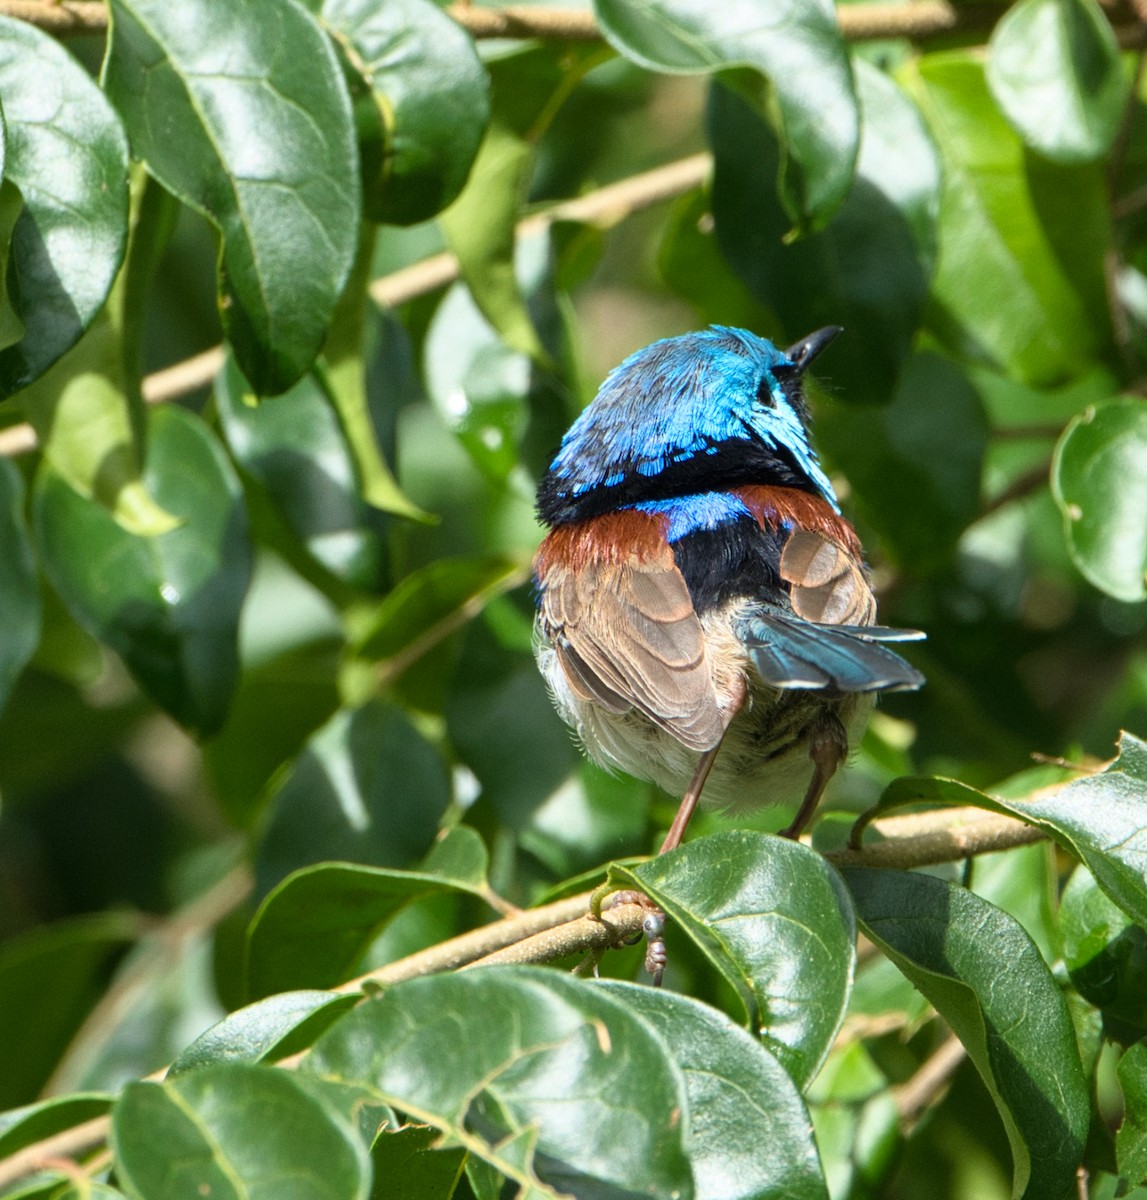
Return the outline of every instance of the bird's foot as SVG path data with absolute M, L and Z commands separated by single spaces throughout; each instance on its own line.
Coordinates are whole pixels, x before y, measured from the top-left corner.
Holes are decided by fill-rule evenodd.
M 624 939 L 625 944 L 633 945 L 644 936 L 647 940 L 644 968 L 651 977 L 654 987 L 660 987 L 668 957 L 664 936 L 666 918 L 664 912 L 644 893 L 633 890 L 610 891 L 607 885 L 602 885 L 592 893 L 590 904 L 590 914 L 594 919 L 601 920 L 603 911 L 626 904 L 637 904 L 647 911 L 640 931 Z

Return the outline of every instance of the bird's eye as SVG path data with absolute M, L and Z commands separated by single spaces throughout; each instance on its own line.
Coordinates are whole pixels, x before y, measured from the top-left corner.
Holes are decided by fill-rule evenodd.
M 764 408 L 771 408 L 775 407 L 776 400 L 772 391 L 771 380 L 767 374 L 760 382 L 757 389 L 756 398 L 757 405 Z

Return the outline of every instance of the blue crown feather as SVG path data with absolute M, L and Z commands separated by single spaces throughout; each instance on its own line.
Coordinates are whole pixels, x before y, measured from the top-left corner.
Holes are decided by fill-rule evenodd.
M 539 511 L 549 523 L 593 514 L 592 502 L 603 492 L 598 508 L 746 482 L 774 482 L 819 494 L 839 512 L 836 496 L 808 439 L 806 410 L 800 388 L 800 376 L 806 362 L 803 345 L 795 359 L 768 341 L 742 329 L 714 325 L 709 329 L 655 342 L 630 356 L 609 374 L 592 403 L 571 426 L 539 492 Z

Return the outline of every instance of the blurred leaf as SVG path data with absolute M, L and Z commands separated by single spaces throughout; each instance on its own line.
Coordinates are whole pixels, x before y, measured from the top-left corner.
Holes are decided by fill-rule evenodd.
M 849 59 L 831 4 L 824 0 L 801 3 L 790 0 L 767 0 L 748 6 L 706 4 L 705 0 L 594 0 L 597 13 L 607 39 L 633 61 L 652 70 L 707 73 L 724 67 L 751 66 L 768 78 L 769 98 L 764 108 L 782 140 L 785 158 L 778 180 L 780 196 L 788 214 L 802 231 L 823 226 L 846 197 L 858 151 L 859 119 Z
M 452 206 L 442 214 L 441 223 L 476 305 L 506 345 L 533 360 L 544 361 L 547 357 L 520 292 L 514 270 L 515 224 L 524 193 L 532 152 L 526 139 L 496 118 L 488 126 L 466 187 Z
M 827 1200 L 828 1193 L 810 1128 L 809 1114 L 794 1083 L 772 1055 L 757 1041 L 719 1012 L 687 997 L 619 981 L 608 981 L 603 985 L 608 993 L 653 1026 L 671 1050 L 683 1074 L 690 1116 L 686 1148 L 694 1174 L 694 1200 Z
M 987 78 L 995 100 L 1027 145 L 1051 159 L 1065 163 L 1090 161 L 1109 151 L 1121 121 L 1128 90 L 1116 37 L 1106 16 L 1094 0 L 1022 0 L 1007 11 L 996 26 L 990 39 Z
M 365 93 L 354 98 L 362 151 L 366 214 L 371 220 L 404 226 L 430 218 L 450 204 L 462 189 L 479 147 L 489 114 L 488 78 L 468 34 L 429 0 L 392 0 L 381 6 L 370 0 L 305 0 L 339 41 L 345 41 L 353 51 L 353 64 L 362 75 Z M 364 124 L 370 129 L 376 122 L 381 126 L 382 146 L 362 145 L 361 131 Z
M 1102 1011 L 1107 1038 L 1127 1044 L 1147 1035 L 1147 934 L 1107 897 L 1085 866 L 1076 867 L 1062 894 L 1060 906 L 1060 924 L 1063 940 L 1063 958 L 1073 984 L 1083 998 Z
M 1067 427 L 1056 446 L 1051 475 L 1053 494 L 1063 516 L 1065 533 L 1073 561 L 1092 584 L 1118 599 L 1130 602 L 1147 598 L 1147 408 L 1140 399 L 1126 399 L 1090 406 Z
M 822 231 L 788 246 L 782 240 L 788 218 L 772 194 L 772 182 L 781 151 L 775 137 L 745 100 L 726 87 L 714 87 L 710 93 L 709 132 L 714 151 L 713 212 L 721 250 L 755 295 L 777 314 L 788 342 L 829 324 L 842 324 L 846 331 L 822 367 L 844 400 L 886 404 L 893 391 L 919 324 L 934 263 L 940 180 L 936 151 L 915 106 L 891 79 L 867 64 L 857 63 L 857 80 L 864 120 L 857 171 L 841 209 Z
M 8 286 L 9 268 L 12 258 L 14 229 L 23 211 L 23 198 L 15 184 L 5 177 L 0 185 L 0 352 L 16 344 L 24 337 L 26 330 L 17 310 L 15 299 Z M 6 144 L 6 131 L 0 118 L 0 175 Z
M 861 927 L 934 1005 L 966 1047 L 1001 1114 L 1013 1152 L 1014 1196 L 1034 1200 L 1065 1196 L 1074 1182 L 1088 1128 L 1091 1103 L 1080 1065 L 1074 1030 L 1063 997 L 1039 954 L 1022 928 L 1011 918 L 967 890 L 918 873 L 848 867 L 842 872 L 853 896 Z
M 1119 1061 L 1117 1071 L 1124 1102 L 1124 1118 L 1115 1138 L 1120 1174 L 1132 1184 L 1147 1182 L 1147 1043 L 1138 1042 L 1126 1050 Z
M 104 304 L 123 259 L 128 223 L 128 145 L 116 115 L 90 76 L 56 39 L 23 21 L 3 16 L 0 20 L 0 87 L 7 138 L 3 167 L 5 179 L 18 187 L 24 208 L 15 222 L 8 254 L 7 294 L 24 329 L 22 338 L 0 350 L 0 398 L 7 397 L 33 381 L 75 344 Z
M 328 987 L 343 982 L 379 933 L 380 928 L 412 900 L 443 890 L 463 891 L 483 898 L 488 892 L 485 849 L 475 831 L 459 826 L 438 843 L 420 870 L 403 871 L 354 866 L 348 863 L 323 863 L 291 873 L 265 898 L 250 925 L 247 942 L 247 991 L 253 998 L 301 987 Z
M 354 587 L 369 590 L 377 586 L 381 570 L 380 532 L 372 523 L 370 510 L 363 500 L 354 460 L 328 394 L 314 374 L 309 374 L 275 399 L 259 403 L 231 357 L 215 380 L 215 396 L 224 436 L 237 461 L 264 487 L 292 532 L 302 541 L 311 555 L 336 577 Z
M 646 1023 L 601 988 L 556 972 L 531 968 L 486 968 L 399 983 L 340 1019 L 318 1042 L 303 1065 L 314 1074 L 363 1083 L 386 1102 L 439 1130 L 522 1186 L 530 1196 L 572 1192 L 578 1195 L 694 1195 L 685 1145 L 689 1123 L 684 1081 L 663 1040 Z M 618 1121 L 624 1121 L 625 1138 L 613 1136 Z
M 163 1083 L 132 1083 L 125 1089 L 113 1112 L 113 1141 L 116 1174 L 133 1196 L 169 1200 L 199 1200 L 206 1195 L 228 1200 L 257 1196 L 290 1196 L 295 1200 L 366 1200 L 370 1190 L 371 1171 L 366 1149 L 344 1119 L 288 1072 L 233 1062 L 190 1072 Z
M 0 711 L 4 707 L 16 681 L 38 646 L 41 630 L 41 600 L 35 560 L 24 516 L 24 488 L 21 473 L 9 462 L 0 458 L 0 595 L 3 599 L 3 635 L 0 639 Z
M 439 818 L 450 800 L 450 782 L 442 757 L 398 708 L 374 702 L 359 708 L 341 710 L 315 734 L 271 798 L 255 857 L 257 892 L 262 897 L 292 870 L 324 860 L 350 860 L 373 865 L 402 867 L 421 857 L 433 842 Z
M 829 458 L 844 472 L 855 491 L 857 506 L 886 541 L 890 556 L 899 564 L 920 572 L 935 571 L 949 563 L 961 534 L 979 512 L 980 479 L 990 431 L 977 394 L 958 365 L 939 355 L 923 352 L 909 356 L 891 403 L 878 408 L 835 405 L 823 412 L 817 425 L 818 438 Z
M 1106 304 L 1093 304 L 1092 283 L 1102 287 L 1102 261 L 1094 253 L 1095 243 L 1110 240 L 1106 193 L 1099 168 L 1037 168 L 1026 160 L 1022 144 L 999 113 L 988 91 L 981 60 L 971 52 L 932 53 L 918 60 L 909 81 L 942 156 L 943 178 L 939 231 L 939 252 L 929 324 L 958 355 L 990 362 L 1028 384 L 1055 384 L 1087 367 L 1098 345 L 1108 336 Z
M 208 0 L 188 0 L 174 7 L 161 0 L 113 0 L 110 38 L 103 83 L 129 129 L 133 150 L 167 189 L 214 223 L 222 235 L 219 312 L 241 368 L 260 395 L 284 390 L 301 376 L 317 355 L 353 261 L 359 216 L 359 187 L 352 115 L 342 75 L 329 41 L 308 12 L 287 0 L 239 0 L 221 7 Z
M 104 1115 L 115 1099 L 110 1094 L 74 1093 L 68 1096 L 53 1098 L 0 1114 L 0 1158 L 7 1158 L 27 1146 Z
M 806 1085 L 819 1070 L 845 1015 L 855 962 L 855 928 L 848 898 L 836 874 L 821 855 L 796 842 L 760 833 L 732 831 L 700 838 L 631 870 L 614 864 L 608 877 L 611 884 L 640 890 L 652 898 L 699 947 L 730 984 L 741 1001 L 749 1029 L 760 1036 L 800 1086 Z
M 120 654 L 146 691 L 181 723 L 206 735 L 223 724 L 238 674 L 236 643 L 239 615 L 252 569 L 241 488 L 219 444 L 197 417 L 176 407 L 153 410 L 144 482 L 160 503 L 183 523 L 156 537 L 139 537 L 121 528 L 103 508 L 77 494 L 45 464 L 38 479 L 34 518 L 47 572 L 77 621 Z
M 258 1063 L 275 1061 L 306 1048 L 344 1011 L 360 999 L 354 995 L 340 996 L 324 991 L 290 991 L 263 1000 L 232 1013 L 199 1037 L 172 1063 L 165 1077 L 169 1080 L 186 1072 L 226 1062 Z
M 396 1130 L 384 1130 L 372 1143 L 371 1154 L 376 1184 L 371 1200 L 450 1200 L 461 1177 L 467 1155 L 461 1148 L 437 1149 L 441 1134 L 433 1127 L 422 1125 L 408 1125 Z
M 0 1039 L 0 1109 L 30 1102 L 37 1096 L 82 1023 L 102 993 L 113 963 L 139 934 L 138 921 L 127 916 L 108 913 L 61 922 L 8 940 L 0 949 L 0 1028 L 20 1031 L 20 1036 Z

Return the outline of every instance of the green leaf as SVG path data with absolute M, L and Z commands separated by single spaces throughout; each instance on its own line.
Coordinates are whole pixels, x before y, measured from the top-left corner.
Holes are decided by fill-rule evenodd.
M 359 1000 L 355 995 L 341 996 L 324 991 L 292 991 L 264 999 L 230 1014 L 195 1040 L 169 1067 L 166 1078 L 171 1079 L 187 1071 L 200 1069 L 224 1062 L 273 1062 L 306 1048 L 343 1012 Z
M 786 341 L 795 341 L 819 327 L 840 323 L 847 330 L 825 362 L 836 389 L 844 400 L 886 404 L 893 392 L 920 322 L 934 262 L 940 178 L 936 152 L 916 107 L 891 79 L 867 64 L 857 63 L 857 81 L 864 120 L 857 171 L 840 211 L 821 231 L 787 246 L 782 240 L 788 218 L 771 192 L 781 150 L 776 138 L 749 104 L 729 88 L 718 86 L 711 90 L 708 117 L 710 139 L 714 150 L 713 212 L 721 250 L 751 291 L 778 316 Z
M 363 501 L 355 463 L 329 395 L 312 372 L 281 395 L 260 404 L 230 357 L 215 382 L 215 397 L 224 436 L 237 462 L 264 487 L 279 514 L 317 562 L 352 587 L 369 590 L 378 585 L 381 569 L 381 540 L 367 504 Z
M 683 1074 L 690 1118 L 686 1147 L 695 1178 L 694 1200 L 827 1200 L 828 1193 L 813 1139 L 809 1114 L 791 1078 L 764 1046 L 719 1012 L 687 997 L 619 981 L 606 981 L 606 991 L 654 1027 L 671 1050 Z
M 685 1148 L 688 1122 L 684 1081 L 663 1040 L 647 1024 L 600 987 L 551 971 L 529 968 L 488 968 L 402 982 L 343 1017 L 317 1042 L 304 1067 L 319 1076 L 361 1083 L 410 1117 L 434 1127 L 526 1188 L 550 1185 L 539 1194 L 618 1195 L 628 1193 L 688 1198 L 694 1195 Z M 625 1137 L 615 1136 L 621 1121 Z
M 822 856 L 797 842 L 755 832 L 729 831 L 694 840 L 631 870 L 612 864 L 609 883 L 639 890 L 651 897 L 700 948 L 732 986 L 742 1004 L 749 1029 L 760 1036 L 800 1086 L 806 1085 L 818 1071 L 843 1020 L 852 982 L 855 957 L 855 928 L 849 900 L 836 874 Z
M 440 1135 L 433 1127 L 421 1125 L 408 1125 L 396 1130 L 385 1130 L 373 1141 L 371 1155 L 376 1181 L 386 1181 L 385 1190 L 376 1186 L 371 1200 L 450 1200 L 465 1166 L 466 1154 L 461 1148 L 439 1149 Z
M 17 310 L 15 298 L 8 286 L 9 268 L 12 257 L 14 229 L 23 211 L 23 199 L 18 189 L 10 179 L 4 179 L 0 185 L 0 352 L 16 344 L 25 336 L 26 328 Z M 2 119 L 0 119 L 0 158 L 3 158 L 6 136 Z
M 420 870 L 405 871 L 363 867 L 347 863 L 322 863 L 292 873 L 266 897 L 252 921 L 247 938 L 247 985 L 250 996 L 263 996 L 300 987 L 328 987 L 344 981 L 384 925 L 412 900 L 444 890 L 464 892 L 482 897 L 487 894 L 485 849 L 475 831 L 460 826 L 439 843 Z
M 939 230 L 939 253 L 928 324 L 956 354 L 989 362 L 1031 385 L 1055 384 L 1091 366 L 1096 349 L 1109 338 L 1106 304 L 1102 300 L 1102 255 L 1093 252 L 1097 243 L 1110 244 L 1110 217 L 1100 168 L 1057 168 L 1028 162 L 1022 144 L 998 111 L 988 91 L 981 60 L 970 51 L 923 55 L 906 81 L 918 101 L 941 155 L 943 180 Z
M 341 710 L 310 739 L 305 750 L 271 798 L 255 859 L 257 890 L 263 896 L 293 870 L 326 859 L 355 861 L 372 865 L 402 867 L 422 857 L 433 841 L 439 819 L 450 799 L 450 781 L 442 757 L 398 708 L 373 702 L 359 708 Z
M 802 231 L 823 226 L 842 202 L 849 188 L 858 148 L 859 116 L 848 55 L 829 0 L 765 0 L 753 5 L 714 5 L 702 0 L 595 0 L 595 8 L 606 39 L 639 65 L 658 71 L 708 72 L 732 66 L 752 66 L 768 79 L 769 95 L 763 107 L 775 125 L 785 151 L 778 189 L 786 211 Z
M 113 0 L 104 86 L 128 128 L 134 152 L 167 189 L 215 223 L 221 234 L 220 307 L 224 328 L 243 372 L 260 395 L 284 390 L 301 376 L 317 355 L 353 262 L 359 218 L 358 167 L 350 102 L 333 49 L 314 19 L 292 0 L 239 0 L 221 7 L 208 0 L 188 0 L 174 7 L 163 0 Z
M 28 1102 L 37 1096 L 86 1016 L 102 994 L 113 963 L 140 932 L 136 921 L 117 914 L 101 914 L 62 922 L 9 939 L 0 950 L 0 1027 L 21 1031 L 19 1036 L 0 1039 L 0 1108 Z
M 104 304 L 123 259 L 128 225 L 128 148 L 124 132 L 109 103 L 83 67 L 53 38 L 25 22 L 0 17 L 0 92 L 7 135 L 4 176 L 19 189 L 24 206 L 12 230 L 6 289 L 24 329 L 22 338 L 0 351 L 0 398 L 7 397 L 34 380 L 76 343 Z
M 225 718 L 238 673 L 236 642 L 239 616 L 250 575 L 251 560 L 241 488 L 222 449 L 198 417 L 173 407 L 153 410 L 144 482 L 159 503 L 183 523 L 156 537 L 139 537 L 121 528 L 103 507 L 77 494 L 45 464 L 39 476 L 35 498 L 35 523 L 46 570 L 76 620 L 121 655 L 146 692 L 181 723 L 205 735 L 218 729 Z
M 1057 443 L 1052 468 L 1052 493 L 1063 516 L 1068 547 L 1073 561 L 1092 584 L 1118 599 L 1131 602 L 1147 598 L 1147 407 L 1137 398 L 1090 406 L 1070 423 Z
M 1117 1068 L 1118 1078 L 1124 1101 L 1124 1118 L 1116 1136 L 1116 1148 L 1120 1175 L 1133 1184 L 1147 1182 L 1147 1042 L 1138 1042 L 1127 1049 L 1120 1059 Z
M 1147 929 L 1147 743 L 1124 731 L 1119 742 L 1119 757 L 1104 772 L 1079 778 L 1068 785 L 1039 793 L 1029 801 L 990 796 L 951 779 L 899 779 L 889 786 L 881 798 L 880 809 L 921 800 L 939 800 L 948 804 L 971 805 L 1014 816 L 1049 833 L 1073 856 L 1085 863 L 1104 892 L 1139 924 Z
M 997 104 L 1028 146 L 1055 161 L 1067 163 L 1095 160 L 1109 151 L 1118 131 L 1130 85 L 1122 67 L 1119 46 L 1109 20 L 1094 0 L 1022 0 L 1007 11 L 996 26 L 990 39 L 987 78 Z
M 223 1064 L 187 1073 L 163 1083 L 131 1083 L 125 1089 L 113 1112 L 113 1143 L 116 1175 L 131 1196 L 143 1200 L 200 1200 L 205 1194 L 220 1200 L 291 1196 L 292 1200 L 365 1200 L 370 1191 L 371 1171 L 367 1151 L 346 1120 L 289 1073 L 271 1068 L 237 1064 Z
M 102 1093 L 74 1093 L 67 1096 L 57 1097 L 0 1114 L 0 1158 L 7 1158 L 27 1146 L 100 1117 L 107 1112 L 114 1100 L 113 1095 Z
M 1080 1064 L 1074 1029 L 1062 995 L 1034 945 L 1018 923 L 966 889 L 921 874 L 866 868 L 846 868 L 843 873 L 853 896 L 861 928 L 933 1004 L 967 1048 L 1003 1119 L 1013 1154 L 1013 1196 L 1034 1200 L 1065 1196 L 1074 1183 L 1088 1128 L 1091 1102 Z
M 24 516 L 24 487 L 21 473 L 8 461 L 0 458 L 0 595 L 3 599 L 3 635 L 0 639 L 0 711 L 4 707 L 16 681 L 38 647 L 41 629 L 41 600 L 35 560 Z
M 431 218 L 451 203 L 462 189 L 481 142 L 490 111 L 488 78 L 469 36 L 430 0 L 393 0 L 381 6 L 371 0 L 305 0 L 339 41 L 348 45 L 355 69 L 361 73 L 363 93 L 354 97 L 363 160 L 366 214 L 371 220 L 404 226 Z M 381 145 L 363 142 L 363 130 L 380 127 Z
M 1133 922 L 1100 888 L 1091 872 L 1081 865 L 1075 869 L 1063 892 L 1060 904 L 1060 928 L 1063 940 L 1063 958 L 1074 986 L 1083 998 L 1102 1011 L 1106 1037 L 1127 1044 L 1147 1035 L 1147 932 Z
M 817 435 L 829 459 L 844 472 L 855 491 L 857 507 L 885 540 L 889 555 L 900 564 L 920 572 L 942 569 L 951 559 L 961 534 L 979 512 L 981 475 L 990 431 L 977 393 L 959 366 L 939 355 L 921 351 L 909 356 L 891 402 L 881 408 L 834 406 L 824 411 L 817 425 Z

